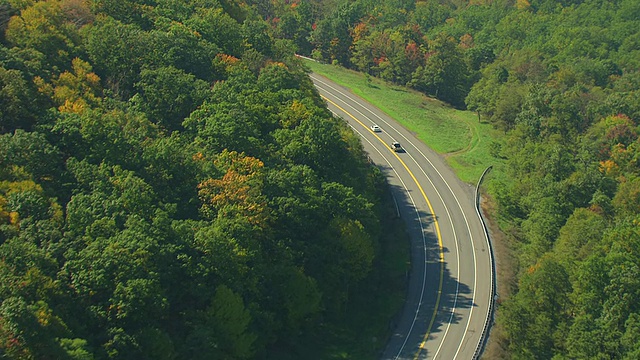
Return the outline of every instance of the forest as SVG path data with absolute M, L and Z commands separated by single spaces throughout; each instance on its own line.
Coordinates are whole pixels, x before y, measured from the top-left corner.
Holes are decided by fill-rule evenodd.
M 333 1 L 276 1 L 259 8 L 263 17 L 271 22 L 279 38 L 292 40 L 300 52 L 324 62 L 353 69 L 398 85 L 408 86 L 459 108 L 475 111 L 481 121 L 489 122 L 504 135 L 494 140 L 490 148 L 497 164 L 487 190 L 497 204 L 496 218 L 515 256 L 515 278 L 502 286 L 510 296 L 500 298 L 492 340 L 502 350 L 493 356 L 510 359 L 640 359 L 640 90 L 640 2 L 636 0 L 337 0 Z
M 313 333 L 344 315 L 346 306 L 365 281 L 370 281 L 383 244 L 380 223 L 385 186 L 383 176 L 369 164 L 356 135 L 329 113 L 297 58 L 293 41 L 278 38 L 254 6 L 232 1 L 0 0 L 0 336 L 0 357 L 10 359 L 217 359 L 282 358 L 302 334 Z
M 496 217 L 516 258 L 516 279 L 503 285 L 511 296 L 500 298 L 492 339 L 505 359 L 640 359 L 640 39 L 640 3 L 636 0 L 225 0 L 0 0 L 0 349 L 0 356 L 19 359 L 84 359 L 265 358 L 294 344 L 296 339 L 343 315 L 346 305 L 373 272 L 382 247 L 383 179 L 367 162 L 356 136 L 328 113 L 294 54 L 299 53 L 415 89 L 460 109 L 469 109 L 504 133 L 491 144 L 497 164 L 486 189 L 497 204 Z

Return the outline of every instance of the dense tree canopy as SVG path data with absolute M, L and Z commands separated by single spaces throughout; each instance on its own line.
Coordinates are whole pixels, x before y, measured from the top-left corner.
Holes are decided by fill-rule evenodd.
M 511 358 L 540 359 L 566 359 L 589 358 L 630 359 L 638 357 L 638 319 L 640 311 L 636 274 L 640 260 L 637 252 L 640 193 L 638 150 L 640 146 L 640 2 L 636 0 L 511 0 L 341 1 L 294 1 L 294 7 L 288 1 L 263 10 L 263 17 L 273 19 L 274 26 L 284 38 L 300 31 L 307 32 L 311 47 L 300 46 L 298 50 L 319 60 L 355 69 L 397 84 L 409 86 L 456 106 L 478 112 L 479 117 L 505 132 L 503 137 L 494 141 L 493 152 L 506 163 L 494 171 L 501 174 L 490 185 L 490 192 L 498 202 L 498 217 L 518 255 L 518 278 L 511 299 L 502 299 L 498 312 L 499 331 L 494 332 Z M 286 19 L 286 32 L 280 22 Z
M 292 344 L 302 331 L 341 315 L 355 285 L 365 280 L 379 251 L 378 176 L 367 165 L 354 135 L 327 112 L 293 53 L 297 52 L 409 86 L 471 111 L 505 132 L 491 147 L 505 163 L 490 190 L 498 203 L 498 218 L 518 253 L 518 280 L 511 298 L 502 300 L 498 316 L 500 342 L 513 358 L 637 358 L 640 354 L 639 250 L 640 176 L 640 2 L 633 0 L 426 0 L 174 1 L 58 0 L 26 1 L 0 0 L 0 354 L 10 358 L 196 358 L 200 356 L 234 359 L 264 356 L 280 345 Z
M 274 42 L 275 30 L 259 16 L 256 8 L 230 1 L 96 1 L 0 1 L 0 24 L 3 29 L 0 46 L 0 357 L 16 359 L 153 359 L 200 358 L 243 359 L 266 356 L 279 342 L 292 343 L 305 330 L 316 331 L 325 318 L 340 318 L 355 286 L 368 277 L 379 251 L 379 188 L 381 177 L 369 165 L 354 134 L 328 112 L 287 42 Z M 291 26 L 310 19 L 304 12 L 279 29 L 290 40 L 303 45 L 305 38 Z

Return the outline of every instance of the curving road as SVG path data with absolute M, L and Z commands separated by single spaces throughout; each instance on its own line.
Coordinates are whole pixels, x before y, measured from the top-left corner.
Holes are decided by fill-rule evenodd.
M 311 79 L 333 113 L 347 121 L 361 137 L 363 145 L 373 162 L 380 167 L 392 189 L 411 239 L 411 270 L 406 302 L 381 359 L 472 359 L 480 341 L 489 309 L 491 297 L 492 268 L 487 239 L 481 222 L 474 206 L 474 188 L 461 182 L 439 156 L 420 141 L 411 133 L 381 111 L 344 88 L 317 74 L 311 74 Z M 401 153 L 393 152 L 388 145 L 397 140 L 407 152 Z M 369 128 L 374 124 L 379 125 L 383 131 L 375 133 Z

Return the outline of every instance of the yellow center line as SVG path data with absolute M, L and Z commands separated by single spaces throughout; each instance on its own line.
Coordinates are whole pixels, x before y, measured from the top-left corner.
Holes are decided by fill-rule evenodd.
M 444 254 L 441 233 L 438 221 L 432 206 L 422 187 L 412 172 L 411 172 L 406 164 L 396 152 L 390 149 L 388 145 L 373 131 L 349 112 L 325 96 L 321 95 L 321 97 L 342 111 L 355 121 L 366 129 L 391 152 L 400 162 L 411 177 L 419 189 L 428 206 L 435 225 L 439 248 L 440 274 L 439 285 L 434 310 L 426 333 L 421 343 L 417 352 L 414 357 L 414 360 L 418 359 L 430 334 L 431 329 L 434 323 L 436 318 L 442 291 L 444 270 Z

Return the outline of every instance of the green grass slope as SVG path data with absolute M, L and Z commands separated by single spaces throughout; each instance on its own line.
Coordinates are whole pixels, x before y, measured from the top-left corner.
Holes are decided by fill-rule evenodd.
M 418 138 L 434 150 L 442 154 L 461 180 L 475 184 L 484 169 L 491 165 L 495 165 L 498 161 L 490 152 L 491 142 L 503 135 L 492 128 L 490 124 L 478 121 L 478 117 L 474 112 L 457 110 L 440 101 L 428 97 L 416 91 L 400 86 L 389 84 L 381 80 L 337 66 L 304 60 L 310 70 L 352 90 L 353 93 L 370 102 L 395 119 L 408 129 L 416 134 Z

